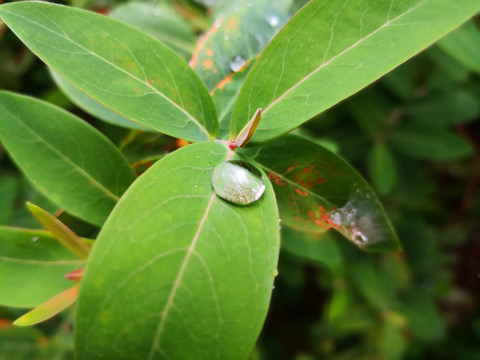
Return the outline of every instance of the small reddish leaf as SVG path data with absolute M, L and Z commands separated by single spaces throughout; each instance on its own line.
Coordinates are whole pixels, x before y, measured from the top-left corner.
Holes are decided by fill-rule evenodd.
M 81 268 L 73 271 L 65 275 L 65 278 L 69 280 L 76 281 L 81 281 L 82 278 L 84 273 L 85 268 Z
M 252 118 L 240 132 L 232 143 L 232 147 L 235 148 L 240 147 L 244 147 L 250 141 L 254 134 L 261 120 L 261 116 L 262 110 L 261 108 L 257 109 L 257 110 Z
M 38 306 L 16 320 L 13 324 L 19 326 L 27 326 L 34 325 L 49 319 L 62 311 L 71 305 L 76 301 L 78 293 L 79 284 L 77 284 L 69 289 L 55 296 L 44 303 Z
M 50 231 L 57 240 L 73 253 L 82 259 L 87 259 L 90 251 L 91 247 L 87 244 L 60 221 L 55 217 L 43 209 L 31 203 L 27 203 L 28 208 L 37 219 L 44 227 L 46 230 Z

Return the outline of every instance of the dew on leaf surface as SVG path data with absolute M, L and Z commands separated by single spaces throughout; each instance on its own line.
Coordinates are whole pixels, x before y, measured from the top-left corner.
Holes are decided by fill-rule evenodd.
M 238 160 L 234 160 L 221 163 L 215 167 L 212 177 L 212 185 L 217 195 L 222 198 L 235 204 L 246 205 L 259 200 L 264 193 L 265 187 L 264 181 L 262 175 L 258 169 L 252 165 L 246 162 Z
M 246 64 L 247 60 L 243 57 L 240 55 L 235 55 L 230 62 L 230 69 L 234 72 L 236 72 L 240 70 Z
M 280 20 L 277 16 L 273 15 L 268 15 L 266 19 L 270 26 L 275 27 L 279 25 L 280 21 Z

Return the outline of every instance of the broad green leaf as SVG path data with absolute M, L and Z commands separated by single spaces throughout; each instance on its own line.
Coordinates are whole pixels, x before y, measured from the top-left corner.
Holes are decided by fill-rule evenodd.
M 75 216 L 97 225 L 102 225 L 119 198 L 134 179 L 133 171 L 119 150 L 101 133 L 80 119 L 61 109 L 35 99 L 1 91 L 0 96 L 0 139 L 11 156 L 23 172 L 44 195 Z
M 255 58 L 288 19 L 287 14 L 276 6 L 265 2 L 254 6 L 244 3 L 232 12 L 225 16 L 219 17 L 213 25 L 199 42 L 197 49 L 190 63 L 192 67 L 203 80 L 209 89 L 213 90 L 219 84 L 228 80 L 232 74 L 240 70 Z
M 438 46 L 470 70 L 480 73 L 480 31 L 472 21 L 466 23 L 456 30 L 442 39 L 438 42 Z
M 477 98 L 473 95 L 465 91 L 449 91 L 444 93 L 431 95 L 406 106 L 405 112 L 420 123 L 427 125 L 432 125 L 443 126 L 466 122 L 474 120 L 480 114 L 480 104 Z
M 376 143 L 369 151 L 367 155 L 367 165 L 370 178 L 380 194 L 384 195 L 390 192 L 397 179 L 397 168 L 395 160 L 388 148 L 383 143 Z
M 98 14 L 78 9 L 41 2 L 18 2 L 0 6 L 0 17 L 30 49 L 53 69 L 80 90 L 124 117 L 140 124 L 170 135 L 193 141 L 202 141 L 210 139 L 216 134 L 218 126 L 213 103 L 204 85 L 184 61 L 170 49 L 147 35 L 125 24 Z
M 76 105 L 88 113 L 98 118 L 99 119 L 118 126 L 135 129 L 138 129 L 146 131 L 151 131 L 153 130 L 121 116 L 99 103 L 86 94 L 79 90 L 57 73 L 50 69 L 50 73 L 54 81 L 64 94 Z
M 43 209 L 31 203 L 27 203 L 28 208 L 37 219 L 44 227 L 47 230 L 64 246 L 74 254 L 81 259 L 87 259 L 91 248 L 79 237 L 59 220 L 55 217 Z
M 472 154 L 472 146 L 457 134 L 449 129 L 438 127 L 427 126 L 423 125 L 407 123 L 397 127 L 389 135 L 388 142 L 398 151 L 414 158 L 436 160 L 456 160 Z
M 19 326 L 29 326 L 34 325 L 49 319 L 67 308 L 73 304 L 77 299 L 79 283 L 72 287 L 53 297 L 22 316 L 16 320 L 13 324 Z
M 313 0 L 297 13 L 279 34 L 267 47 L 251 70 L 241 91 L 234 109 L 230 132 L 234 138 L 259 108 L 263 109 L 262 121 L 252 141 L 263 142 L 282 135 L 366 86 L 437 40 L 480 10 L 479 0 L 419 0 L 366 2 L 362 0 L 342 1 Z
M 231 153 L 224 144 L 210 142 L 190 145 L 180 149 L 161 159 L 138 179 L 121 199 L 101 231 L 90 257 L 81 285 L 77 310 L 76 333 L 76 353 L 79 360 L 93 360 L 112 356 L 116 359 L 247 359 L 253 347 L 266 315 L 276 268 L 279 246 L 278 214 L 272 189 L 265 176 L 267 189 L 259 200 L 247 206 L 234 205 L 216 196 L 213 191 L 211 181 L 214 168 L 231 157 Z
M 0 305 L 15 307 L 33 307 L 39 305 L 58 293 L 67 289 L 72 286 L 72 282 L 64 278 L 66 274 L 83 266 L 85 262 L 77 258 L 46 231 L 16 228 L 0 227 L 0 289 Z
M 237 149 L 242 158 L 254 160 L 267 174 L 273 185 L 279 206 L 282 223 L 295 229 L 307 231 L 320 232 L 330 229 L 337 230 L 358 246 L 367 250 L 398 250 L 400 246 L 390 223 L 380 204 L 370 188 L 360 175 L 349 165 L 336 155 L 316 144 L 305 139 L 293 135 L 289 135 L 259 147 Z
M 194 35 L 194 30 L 191 24 L 183 18 L 170 6 L 160 3 L 152 3 L 128 2 L 117 7 L 109 14 L 112 18 L 116 19 L 132 26 L 146 33 L 167 45 L 173 50 L 185 59 L 189 58 L 194 51 L 196 39 Z

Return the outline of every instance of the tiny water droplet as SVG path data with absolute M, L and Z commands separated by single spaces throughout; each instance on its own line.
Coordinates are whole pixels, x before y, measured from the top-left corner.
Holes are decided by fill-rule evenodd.
M 229 35 L 228 34 L 224 34 L 224 40 L 227 41 L 229 40 Z
M 246 59 L 239 55 L 234 56 L 230 62 L 230 69 L 234 72 L 236 72 L 240 70 L 246 63 Z
M 264 181 L 260 172 L 255 166 L 243 161 L 236 160 L 220 163 L 214 170 L 212 177 L 212 185 L 217 195 L 222 198 L 233 203 L 241 205 L 246 205 L 256 201 L 263 195 L 265 188 Z
M 356 244 L 359 245 L 363 245 L 367 243 L 368 241 L 368 239 L 365 234 L 364 235 L 361 231 L 355 230 L 354 229 L 351 236 L 351 240 Z
M 279 223 L 282 222 L 282 219 L 280 218 L 278 219 Z
M 280 274 L 279 273 L 278 269 L 275 269 L 273 273 L 273 276 L 276 277 Z
M 275 27 L 279 25 L 280 21 L 280 19 L 275 15 L 268 15 L 266 19 L 270 26 Z
M 38 238 L 40 237 L 36 236 L 32 238 L 31 241 L 32 242 L 36 242 L 40 239 Z
M 198 186 L 197 182 L 196 184 L 195 182 L 194 187 L 197 188 Z
M 273 285 L 272 288 L 272 290 L 275 289 L 275 285 Z
M 198 155 L 195 157 L 198 159 L 201 157 Z

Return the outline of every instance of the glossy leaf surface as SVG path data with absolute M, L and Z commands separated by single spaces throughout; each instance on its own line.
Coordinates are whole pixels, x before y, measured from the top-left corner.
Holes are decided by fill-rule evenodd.
M 361 0 L 343 1 L 313 0 L 297 13 L 282 31 L 267 47 L 249 74 L 240 94 L 233 113 L 230 132 L 232 137 L 236 136 L 259 108 L 263 109 L 262 121 L 252 141 L 263 142 L 282 135 L 366 86 L 440 38 L 480 10 L 478 0 L 422 0 L 366 2 Z
M 72 286 L 72 282 L 64 278 L 67 273 L 84 266 L 85 262 L 71 253 L 46 231 L 4 227 L 0 227 L 0 289 L 0 305 L 15 307 L 34 307 L 44 302 L 58 293 L 67 289 Z
M 399 244 L 391 225 L 382 208 L 369 186 L 353 168 L 335 154 L 312 142 L 296 136 L 289 135 L 259 147 L 238 149 L 238 153 L 246 159 L 252 159 L 262 167 L 273 184 L 279 206 L 282 223 L 299 230 L 319 232 L 331 229 L 337 230 L 358 246 L 367 250 L 399 250 Z
M 76 350 L 78 359 L 99 359 L 112 356 L 116 359 L 163 359 L 167 358 L 232 359 L 247 359 L 263 324 L 268 307 L 279 250 L 278 216 L 273 191 L 269 183 L 260 200 L 247 206 L 233 205 L 218 197 L 212 189 L 211 181 L 214 167 L 231 157 L 231 152 L 221 143 L 200 143 L 184 147 L 161 159 L 138 179 L 121 199 L 99 235 L 83 278 L 77 309 Z
M 0 139 L 12 158 L 30 180 L 44 195 L 75 216 L 97 225 L 102 224 L 121 195 L 134 179 L 133 171 L 119 150 L 102 134 L 80 119 L 63 110 L 46 103 L 27 97 L 0 91 Z
M 0 9 L 0 16 L 3 20 L 29 48 L 52 68 L 79 89 L 122 116 L 166 134 L 194 141 L 204 141 L 216 134 L 218 126 L 213 103 L 204 85 L 184 61 L 169 48 L 141 32 L 122 23 L 98 14 L 78 9 L 40 2 L 21 2 L 3 5 Z
M 50 73 L 54 81 L 64 94 L 76 105 L 88 113 L 98 118 L 99 119 L 118 126 L 147 131 L 153 131 L 153 130 L 121 116 L 96 101 L 86 94 L 79 90 L 60 75 L 52 70 L 51 69 Z

